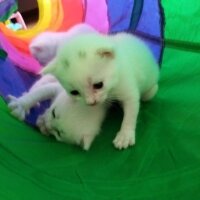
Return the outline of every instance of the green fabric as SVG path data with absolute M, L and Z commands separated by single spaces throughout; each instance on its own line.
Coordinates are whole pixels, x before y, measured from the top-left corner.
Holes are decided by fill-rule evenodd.
M 180 48 L 185 50 L 189 49 L 190 50 L 192 49 L 196 51 L 200 52 L 200 1 L 196 1 L 194 0 L 190 1 L 186 0 L 177 1 L 173 0 L 161 0 L 162 4 L 164 8 L 165 18 L 166 19 L 165 36 L 167 42 L 171 46 L 176 46 Z
M 2 49 L 0 49 L 0 59 L 1 59 L 5 60 L 7 56 L 7 53 Z
M 95 141 L 90 151 L 86 153 L 77 147 L 56 142 L 53 138 L 49 138 L 42 135 L 36 130 L 18 121 L 11 116 L 8 111 L 5 103 L 0 98 L 0 199 L 18 200 L 25 199 L 33 200 L 37 199 L 60 200 L 65 199 L 74 200 L 131 200 L 135 199 L 140 200 L 175 200 L 179 199 L 184 200 L 195 200 L 200 199 L 200 127 L 199 123 L 200 101 L 200 53 L 189 51 L 182 51 L 174 46 L 174 48 L 165 48 L 160 83 L 160 89 L 157 95 L 151 102 L 142 104 L 138 120 L 137 133 L 137 145 L 124 151 L 118 151 L 113 148 L 112 141 L 118 128 L 119 129 L 122 117 L 122 111 L 115 107 L 110 111 L 104 124 L 100 135 Z M 174 19 L 176 23 L 169 18 L 169 10 L 172 1 L 163 1 L 168 15 L 166 19 L 166 34 L 168 38 L 174 38 L 178 31 L 174 28 L 180 23 L 180 19 Z M 199 34 L 191 36 L 192 42 L 198 41 Z M 173 29 L 177 31 L 170 34 L 169 29 Z M 187 8 L 185 11 L 190 17 L 190 13 Z M 178 18 L 179 9 L 176 9 L 177 14 L 176 18 Z M 187 41 L 189 41 L 190 36 L 188 35 Z

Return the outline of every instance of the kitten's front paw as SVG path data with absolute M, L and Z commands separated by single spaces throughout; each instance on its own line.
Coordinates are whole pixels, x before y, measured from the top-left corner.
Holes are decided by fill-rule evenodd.
M 121 149 L 125 149 L 130 146 L 133 146 L 135 143 L 135 132 L 133 131 L 122 131 L 118 132 L 114 140 L 113 141 L 114 146 L 118 149 L 121 150 Z
M 8 98 L 9 101 L 8 106 L 10 110 L 12 115 L 18 119 L 22 121 L 25 119 L 26 111 L 25 107 L 23 105 L 19 100 L 19 99 L 11 95 L 9 95 Z

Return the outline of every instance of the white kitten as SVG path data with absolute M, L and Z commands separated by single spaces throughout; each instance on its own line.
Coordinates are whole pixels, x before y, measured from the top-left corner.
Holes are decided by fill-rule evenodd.
M 90 26 L 86 24 L 79 24 L 72 27 L 72 28 L 65 32 L 44 32 L 40 34 L 35 38 L 32 41 L 29 47 L 31 53 L 42 65 L 46 65 L 55 55 L 57 51 L 58 46 L 64 41 L 66 42 L 72 38 L 73 37 L 78 35 L 83 34 L 94 32 L 96 32 L 95 29 Z
M 9 95 L 10 101 L 8 105 L 11 110 L 12 115 L 13 115 L 20 120 L 24 120 L 26 115 L 29 111 L 31 107 L 35 106 L 38 102 L 49 99 L 52 99 L 53 101 L 50 107 L 44 114 L 39 116 L 37 120 L 37 125 L 42 133 L 47 134 L 51 134 L 55 136 L 57 140 L 82 146 L 84 150 L 88 150 L 90 147 L 95 137 L 100 132 L 100 128 L 106 112 L 106 106 L 100 105 L 92 107 L 85 104 L 81 104 L 73 99 L 68 95 L 66 93 L 63 88 L 54 77 L 50 75 L 47 75 L 43 77 L 31 88 L 29 92 L 18 98 Z
M 159 68 L 150 51 L 144 43 L 133 35 L 122 33 L 111 36 L 105 36 L 97 33 L 93 33 L 72 38 L 71 41 L 64 45 L 59 49 L 56 57 L 42 71 L 43 74 L 51 73 L 57 78 L 69 94 L 71 94 L 74 98 L 84 102 L 89 105 L 99 105 L 106 101 L 119 100 L 123 106 L 124 115 L 120 131 L 117 133 L 113 142 L 116 148 L 123 149 L 135 144 L 135 132 L 140 103 L 140 99 L 145 100 L 150 100 L 156 93 L 158 89 Z

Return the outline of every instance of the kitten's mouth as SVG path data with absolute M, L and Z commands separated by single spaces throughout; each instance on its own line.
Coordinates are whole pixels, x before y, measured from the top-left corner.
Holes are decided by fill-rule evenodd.
M 96 101 L 87 105 L 92 106 L 98 105 L 97 104 L 98 103 Z

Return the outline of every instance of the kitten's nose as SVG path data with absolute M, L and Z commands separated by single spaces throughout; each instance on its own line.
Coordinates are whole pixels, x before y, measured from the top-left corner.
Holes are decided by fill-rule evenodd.
M 95 102 L 94 102 L 87 105 L 93 106 L 97 104 L 96 100 Z
M 87 104 L 91 106 L 93 106 L 97 104 L 97 101 L 94 99 L 89 99 L 91 100 L 87 100 Z

